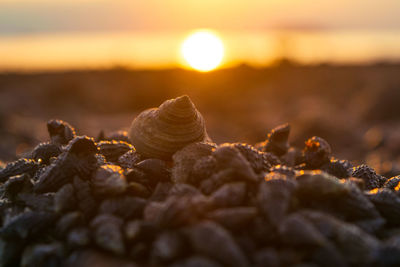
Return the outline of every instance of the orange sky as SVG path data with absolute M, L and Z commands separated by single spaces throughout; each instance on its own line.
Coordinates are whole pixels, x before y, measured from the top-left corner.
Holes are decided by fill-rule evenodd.
M 226 54 L 223 60 L 223 66 L 245 63 L 257 66 L 263 66 L 278 58 L 286 56 L 305 63 L 332 62 L 361 62 L 388 59 L 400 60 L 400 21 L 397 17 L 400 13 L 400 0 L 338 0 L 332 1 L 310 0 L 179 0 L 23 0 L 0 0 L 0 70 L 17 69 L 36 69 L 108 67 L 112 65 L 124 65 L 140 68 L 152 68 L 180 66 L 182 62 L 179 49 L 184 37 L 191 31 L 198 28 L 210 28 L 219 32 L 225 45 Z

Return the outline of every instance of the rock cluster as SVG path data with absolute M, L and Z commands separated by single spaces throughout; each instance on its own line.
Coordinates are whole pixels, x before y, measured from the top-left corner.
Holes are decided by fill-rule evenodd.
M 8 164 L 0 170 L 0 266 L 168 266 L 207 267 L 230 266 L 400 266 L 400 177 L 396 176 L 389 179 L 378 174 L 370 167 L 363 165 L 353 167 L 348 161 L 334 158 L 329 143 L 320 137 L 313 137 L 305 141 L 304 148 L 290 147 L 289 138 L 290 127 L 286 124 L 272 130 L 265 141 L 254 146 L 242 143 L 213 144 L 207 136 L 203 119 L 187 96 L 164 102 L 161 107 L 138 116 L 132 125 L 129 134 L 121 132 L 107 140 L 95 140 L 86 136 L 78 136 L 72 126 L 60 120 L 48 121 L 50 141 L 38 145 L 29 156 Z M 160 115 L 162 109 L 168 110 L 168 116 Z M 134 139 L 130 144 L 127 135 Z M 170 119 L 182 120 L 180 124 Z

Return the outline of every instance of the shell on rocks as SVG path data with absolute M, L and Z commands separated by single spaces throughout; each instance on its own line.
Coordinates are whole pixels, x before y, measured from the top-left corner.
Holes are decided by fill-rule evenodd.
M 180 183 L 178 184 L 174 184 L 171 188 L 169 192 L 169 196 L 191 196 L 200 195 L 201 193 L 197 188 L 189 184 Z
M 123 141 L 128 143 L 130 142 L 129 140 L 127 131 L 121 130 L 115 131 L 110 133 L 106 136 L 103 130 L 101 130 L 96 139 L 96 142 L 103 141 L 112 141 L 110 140 Z
M 127 222 L 124 227 L 124 235 L 126 239 L 128 242 L 151 241 L 158 233 L 156 226 L 152 223 L 141 220 L 133 220 Z
M 69 230 L 73 228 L 83 224 L 83 217 L 81 213 L 76 211 L 72 212 L 67 213 L 58 220 L 56 224 L 56 228 L 55 229 L 58 236 L 63 237 L 67 234 Z
M 86 227 L 79 227 L 72 229 L 68 234 L 67 239 L 68 245 L 71 247 L 82 247 L 88 245 L 90 242 L 90 232 L 88 228 Z
M 170 171 L 167 165 L 164 161 L 157 159 L 147 159 L 137 163 L 137 164 L 133 167 L 140 172 L 145 175 L 143 177 L 147 180 L 147 184 L 152 185 L 152 186 L 156 184 L 161 181 L 165 182 L 170 180 Z
M 149 199 L 149 200 L 157 202 L 164 201 L 168 196 L 169 192 L 173 185 L 172 183 L 168 182 L 159 182 L 154 189 Z
M 144 211 L 144 216 L 145 220 L 157 222 L 156 223 L 159 227 L 166 228 L 171 228 L 188 224 L 193 223 L 199 216 L 192 202 L 190 197 L 169 197 L 166 201 L 162 203 L 154 202 L 150 202 L 146 207 Z
M 135 167 L 133 166 L 140 161 L 140 155 L 135 151 L 137 150 L 130 150 L 128 151 L 119 157 L 118 162 L 118 163 L 121 167 L 125 169 L 131 168 Z
M 81 179 L 77 176 L 75 176 L 73 180 L 73 184 L 75 192 L 75 196 L 78 204 L 79 209 L 86 218 L 90 218 L 91 217 L 96 213 L 97 209 L 97 203 L 92 194 L 92 191 L 90 186 L 89 181 L 85 181 Z
M 76 136 L 76 134 L 75 130 L 71 125 L 64 121 L 60 120 L 49 120 L 47 123 L 47 127 L 50 137 L 52 143 L 61 145 L 65 145 Z
M 257 182 L 257 176 L 250 164 L 247 160 L 234 145 L 226 144 L 222 144 L 217 148 L 213 151 L 212 155 L 216 160 L 216 166 L 217 172 L 213 176 L 223 184 L 224 182 L 237 180 L 252 182 Z M 218 177 L 223 178 L 219 180 Z
M 152 189 L 150 188 L 149 187 L 137 182 L 130 182 L 127 184 L 127 188 L 126 190 L 127 194 L 134 196 L 145 198 L 148 198 L 152 193 Z
M 35 173 L 38 169 L 39 168 L 39 164 L 35 160 L 22 158 L 16 161 L 7 164 L 4 168 L 0 170 L 0 182 L 5 182 L 9 177 L 14 176 L 25 173 L 31 174 L 31 175 Z
M 62 244 L 57 242 L 47 244 L 36 244 L 32 246 L 28 246 L 24 251 L 21 258 L 21 266 L 57 266 L 62 264 L 63 248 Z
M 234 143 L 233 146 L 240 151 L 241 154 L 245 157 L 252 167 L 254 171 L 254 172 L 259 173 L 268 169 L 271 165 L 267 158 L 265 157 L 265 153 L 261 152 L 252 146 L 248 144 L 242 143 Z
M 206 221 L 188 228 L 187 228 L 185 232 L 188 237 L 188 239 L 195 252 L 205 255 L 219 262 L 225 266 L 236 267 L 249 266 L 248 260 L 230 233 L 222 227 L 215 223 Z
M 356 184 L 350 180 L 340 180 L 345 182 L 343 183 L 349 191 L 347 194 L 339 198 L 334 199 L 332 205 L 338 214 L 350 221 L 366 220 L 377 219 L 381 218 L 378 211 L 368 198 L 364 195 L 363 191 L 360 190 Z
M 47 212 L 40 212 L 28 211 L 14 217 L 8 222 L 3 226 L 0 232 L 0 237 L 6 239 L 23 239 L 40 235 L 41 231 L 48 227 L 54 222 L 56 218 L 55 214 Z
M 210 199 L 200 194 L 200 195 L 189 196 L 187 195 L 178 197 L 176 196 L 171 196 L 165 201 L 161 203 L 157 202 L 150 202 L 146 207 L 144 211 L 144 216 L 145 220 L 149 220 L 155 222 L 159 227 L 164 228 L 172 228 L 184 225 L 190 224 L 201 218 L 209 211 L 213 208 L 213 204 Z
M 295 147 L 290 147 L 287 152 L 287 153 L 280 157 L 280 160 L 287 166 L 292 167 L 296 165 L 301 163 L 303 160 L 302 151 L 299 149 Z
M 136 197 L 126 196 L 112 198 L 102 201 L 99 207 L 99 212 L 102 213 L 114 214 L 115 215 L 125 219 L 135 217 L 141 217 L 143 213 L 143 210 L 145 206 L 146 202 L 144 199 Z
M 53 143 L 40 143 L 40 144 L 36 146 L 33 150 L 31 154 L 31 156 L 34 160 L 39 161 L 39 160 L 44 164 L 49 164 L 50 160 L 50 158 L 55 157 L 57 157 L 60 153 L 61 155 L 62 150 L 59 145 L 57 145 Z
M 234 183 L 229 183 L 222 186 L 211 194 L 210 197 L 212 201 L 216 207 L 224 208 L 228 207 L 239 206 L 244 203 L 246 196 L 247 192 L 246 183 L 242 182 L 236 182 Z
M 4 194 L 7 198 L 11 199 L 15 199 L 15 198 L 20 192 L 29 191 L 33 186 L 30 180 L 30 176 L 26 174 L 21 174 L 23 175 L 14 176 L 7 180 L 7 181 L 4 185 Z
M 258 215 L 257 208 L 253 207 L 235 207 L 231 208 L 227 208 L 219 209 L 209 212 L 206 216 L 208 219 L 216 222 L 228 229 L 233 230 L 237 230 L 241 229 L 246 228 L 251 221 Z
M 321 198 L 325 198 L 329 196 L 342 196 L 346 194 L 350 191 L 348 187 L 337 178 L 328 174 L 324 173 L 320 171 L 300 171 L 299 175 L 295 177 L 298 184 L 296 191 L 297 196 L 303 196 L 306 198 L 313 198 L 317 199 L 321 197 Z
M 379 241 L 374 237 L 363 231 L 355 225 L 344 222 L 327 214 L 314 211 L 310 211 L 306 211 L 300 212 L 305 218 L 312 222 L 317 229 L 326 237 L 335 243 L 336 247 L 350 265 L 367 265 L 372 261 L 373 254 L 379 246 Z
M 266 182 L 261 184 L 260 184 L 257 198 L 258 204 L 260 211 L 273 225 L 277 226 L 282 220 L 288 210 L 292 196 L 292 194 L 296 187 L 296 181 L 289 179 L 285 176 L 281 174 L 269 173 L 265 178 Z
M 95 217 L 91 222 L 91 226 L 94 230 L 94 238 L 97 245 L 102 248 L 106 250 L 120 255 L 125 252 L 125 247 L 122 233 L 122 229 L 123 221 L 121 218 L 114 216 L 110 214 L 102 214 Z
M 352 172 L 352 176 L 354 177 L 363 179 L 365 181 L 366 189 L 370 190 L 371 189 L 377 188 L 383 186 L 387 179 L 383 177 L 377 174 L 376 174 L 375 170 L 368 166 L 364 164 L 361 165 L 353 168 Z
M 185 95 L 177 98 L 165 101 L 160 107 L 146 110 L 139 114 L 134 120 L 129 131 L 129 137 L 132 143 L 138 152 L 145 157 L 150 158 L 170 159 L 173 154 L 188 144 L 196 142 L 207 141 L 208 138 L 203 117 L 196 108 L 188 96 Z
M 339 206 L 334 204 L 337 201 L 347 200 L 347 195 L 348 197 L 351 191 L 348 185 L 337 178 L 321 171 L 300 171 L 296 177 L 297 185 L 294 194 L 301 205 L 301 206 L 320 210 L 335 210 Z
M 347 178 L 350 176 L 351 172 L 351 165 L 348 161 L 344 160 L 339 160 L 331 158 L 330 161 L 321 166 L 321 170 L 325 171 L 326 172 L 339 178 Z
M 96 161 L 96 165 L 99 166 L 106 165 L 107 163 L 107 162 L 105 158 L 102 154 L 95 154 Z
M 378 210 L 387 221 L 388 224 L 393 225 L 398 225 L 400 222 L 400 197 L 396 193 L 389 189 L 385 188 L 380 189 L 376 188 L 368 192 L 366 195 L 371 202 L 375 205 Z
M 54 210 L 57 212 L 63 212 L 68 211 L 74 209 L 77 203 L 75 198 L 75 194 L 73 184 L 69 183 L 60 188 L 56 193 L 54 197 Z
M 131 150 L 134 150 L 134 147 L 126 142 L 122 141 L 118 141 L 112 140 L 114 141 L 100 141 L 97 145 L 101 154 L 105 157 L 107 161 L 115 163 L 117 163 L 120 156 Z
M 203 157 L 197 160 L 193 166 L 192 175 L 191 181 L 194 182 L 199 183 L 204 180 L 210 178 L 213 173 L 216 169 L 217 165 L 216 159 L 215 158 L 211 156 L 206 156 L 208 157 Z
M 53 192 L 57 190 L 65 184 L 71 181 L 74 175 L 78 175 L 84 178 L 89 178 L 90 173 L 94 170 L 97 162 L 95 155 L 97 148 L 94 142 L 94 140 L 85 136 L 80 136 L 72 140 L 67 147 L 65 152 L 60 155 L 55 162 L 50 165 L 39 178 L 39 181 L 35 184 L 34 188 L 37 193 Z
M 54 211 L 53 206 L 53 198 L 52 194 L 37 194 L 29 192 L 26 193 L 22 192 L 18 194 L 17 199 L 18 202 L 33 210 L 38 211 L 43 211 L 52 212 Z
M 294 245 L 304 245 L 319 246 L 323 245 L 326 241 L 324 236 L 315 228 L 313 224 L 301 215 L 296 213 L 293 213 L 284 219 L 279 226 L 279 233 L 283 242 Z
M 154 266 L 158 265 L 157 264 L 170 262 L 178 258 L 184 254 L 187 249 L 187 246 L 182 234 L 176 231 L 167 231 L 163 233 L 154 241 L 153 246 L 151 253 L 151 257 L 153 261 Z
M 275 154 L 276 155 L 281 156 L 285 154 L 289 148 L 288 138 L 289 136 L 290 130 L 290 126 L 287 122 L 286 124 L 280 125 L 274 128 L 268 135 L 267 140 L 263 143 L 263 147 L 262 150 L 266 152 L 271 152 Z
M 182 149 L 176 152 L 173 156 L 173 160 L 174 164 L 172 169 L 171 178 L 173 182 L 178 183 L 191 183 L 195 185 L 196 181 L 192 181 L 193 175 L 192 176 L 193 167 L 197 160 L 203 157 L 211 155 L 212 149 L 216 147 L 213 144 L 203 143 L 198 142 L 200 143 L 195 143 L 187 145 Z
M 331 148 L 328 142 L 321 138 L 316 136 L 311 137 L 313 138 L 308 139 L 305 143 L 305 147 L 303 151 L 303 154 L 306 165 L 310 168 L 318 168 L 325 163 L 329 162 L 331 155 Z
M 383 186 L 384 188 L 388 188 L 394 190 L 398 191 L 396 190 L 400 189 L 400 187 L 398 187 L 400 180 L 400 175 L 399 175 L 392 177 L 386 181 L 384 185 Z M 397 188 L 399 189 L 396 189 Z
M 160 182 L 166 182 L 170 180 L 170 171 L 166 163 L 162 160 L 152 158 L 154 159 L 146 159 L 134 165 L 132 169 L 130 169 L 125 173 L 127 180 L 131 183 L 136 183 L 136 185 L 140 184 L 149 189 L 153 188 Z M 140 189 L 135 186 L 133 186 L 137 188 L 130 188 L 133 189 Z
M 365 190 L 365 183 L 363 179 L 354 177 L 350 177 L 346 180 L 349 182 L 355 185 L 361 190 Z
M 292 178 L 294 177 L 296 173 L 294 169 L 290 167 L 283 165 L 276 165 L 269 169 L 270 173 L 280 174 L 284 175 L 290 178 Z
M 96 172 L 95 172 L 91 181 L 93 192 L 97 195 L 117 195 L 122 193 L 126 190 L 127 184 L 126 179 L 121 168 L 116 165 L 107 164 L 109 165 L 104 165 L 99 167 Z

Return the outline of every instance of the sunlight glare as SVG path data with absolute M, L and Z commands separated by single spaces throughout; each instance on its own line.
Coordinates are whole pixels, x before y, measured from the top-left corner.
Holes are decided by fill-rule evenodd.
M 181 52 L 183 57 L 190 66 L 194 69 L 205 72 L 210 71 L 218 67 L 220 64 L 224 55 L 224 46 L 220 38 L 214 33 L 208 30 L 200 30 L 193 33 L 185 39 L 182 45 Z

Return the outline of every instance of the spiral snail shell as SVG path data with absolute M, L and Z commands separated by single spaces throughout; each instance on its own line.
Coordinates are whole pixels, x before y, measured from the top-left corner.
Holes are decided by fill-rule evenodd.
M 169 160 L 174 153 L 190 143 L 199 142 L 208 140 L 208 136 L 206 131 L 204 119 L 187 95 L 168 100 L 163 103 L 157 108 L 148 109 L 139 114 L 134 120 L 129 131 L 129 137 L 132 143 L 138 152 L 145 157 L 150 158 L 156 158 Z

